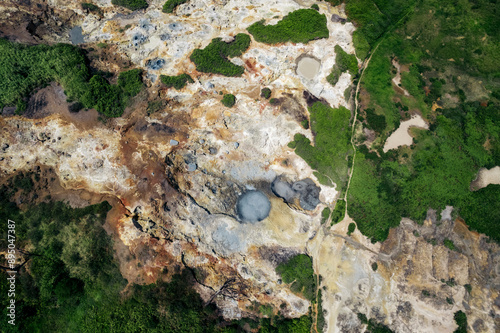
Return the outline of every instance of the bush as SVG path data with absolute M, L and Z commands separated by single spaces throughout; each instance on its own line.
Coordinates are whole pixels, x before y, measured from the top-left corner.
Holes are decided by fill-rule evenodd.
M 122 91 L 122 95 L 129 97 L 137 95 L 141 91 L 143 87 L 142 76 L 142 69 L 132 69 L 132 70 L 121 72 L 118 77 L 118 85 Z
M 169 0 L 163 5 L 162 12 L 165 13 L 173 13 L 173 12 L 176 8 L 178 6 L 187 2 L 189 0 Z
M 179 90 L 185 87 L 187 83 L 194 83 L 194 81 L 189 75 L 184 73 L 177 76 L 169 76 L 161 75 L 160 78 L 161 82 L 167 86 L 168 88 L 173 87 L 177 90 Z
M 349 236 L 354 232 L 356 228 L 356 224 L 355 223 L 351 223 L 348 225 L 348 229 L 347 234 Z
M 311 301 L 315 299 L 315 291 L 316 285 L 313 267 L 312 266 L 312 258 L 304 254 L 299 254 L 287 260 L 287 262 L 279 264 L 276 268 L 276 272 L 280 275 L 284 283 L 291 283 L 291 289 L 293 292 L 302 294 L 303 296 Z
M 236 99 L 234 95 L 232 94 L 225 94 L 223 97 L 222 101 L 221 99 L 222 104 L 229 108 L 233 107 L 236 101 Z
M 148 3 L 144 0 L 111 0 L 112 4 L 116 6 L 120 6 L 134 11 L 139 9 L 143 9 L 148 7 Z
M 310 7 L 313 9 L 317 11 L 319 11 L 319 6 L 316 4 L 314 4 Z
M 264 21 L 260 21 L 253 24 L 247 28 L 248 32 L 253 35 L 256 41 L 268 44 L 276 44 L 288 42 L 299 43 L 306 43 L 312 40 L 329 37 L 329 32 L 327 26 L 327 20 L 325 14 L 319 14 L 315 9 L 299 9 L 287 15 L 275 25 L 264 25 Z
M 269 99 L 270 98 L 272 93 L 271 89 L 267 88 L 263 88 L 261 91 L 261 95 L 260 96 L 266 99 Z
M 462 311 L 455 312 L 454 319 L 458 327 L 454 332 L 455 333 L 467 333 L 467 329 L 468 325 L 467 322 L 467 318 L 466 314 Z
M 198 71 L 208 73 L 221 74 L 227 76 L 241 76 L 245 70 L 242 66 L 238 66 L 229 61 L 227 57 L 237 57 L 244 53 L 248 48 L 250 44 L 250 36 L 241 33 L 236 35 L 233 41 L 229 43 L 223 42 L 221 38 L 214 38 L 209 45 L 203 49 L 198 49 L 194 50 L 189 59 L 194 62 Z

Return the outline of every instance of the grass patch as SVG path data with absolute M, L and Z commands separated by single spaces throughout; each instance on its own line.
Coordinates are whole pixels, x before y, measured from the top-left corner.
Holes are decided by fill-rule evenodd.
M 264 25 L 264 21 L 260 21 L 253 24 L 247 28 L 248 32 L 253 35 L 256 41 L 268 44 L 276 44 L 288 42 L 299 43 L 306 43 L 312 40 L 329 37 L 329 32 L 327 26 L 327 21 L 326 16 L 313 9 L 299 9 L 287 15 L 275 25 Z
M 165 13 L 173 13 L 173 12 L 176 8 L 178 6 L 187 2 L 189 0 L 168 0 L 163 6 L 162 8 L 162 12 Z
M 148 3 L 144 0 L 113 0 L 111 1 L 113 5 L 118 6 L 124 7 L 133 11 L 140 9 L 144 9 L 148 7 Z
M 236 35 L 233 41 L 228 43 L 223 42 L 221 38 L 214 38 L 209 45 L 203 49 L 198 49 L 194 50 L 190 57 L 191 61 L 196 64 L 196 69 L 201 72 L 219 74 L 226 76 L 241 76 L 245 69 L 232 63 L 227 58 L 240 56 L 242 54 L 247 50 L 250 44 L 250 37 L 245 34 L 241 33 Z
M 326 324 L 324 315 L 324 311 L 322 305 L 322 291 L 321 288 L 318 292 L 318 296 L 317 313 L 316 323 L 318 332 L 323 332 L 324 328 Z
M 338 189 L 342 188 L 345 184 L 347 180 L 347 156 L 351 153 L 349 123 L 350 115 L 350 111 L 343 107 L 337 109 L 333 109 L 319 102 L 315 102 L 309 109 L 310 115 L 310 126 L 314 136 L 314 146 L 312 146 L 310 140 L 301 134 L 296 134 L 293 142 L 288 145 L 295 148 L 295 153 L 305 160 L 320 176 L 320 183 L 332 186 L 331 180 L 338 185 Z
M 223 97 L 223 99 L 221 101 L 222 104 L 227 107 L 230 108 L 234 106 L 236 102 L 236 97 L 232 94 L 225 94 Z
M 289 284 L 291 283 L 290 289 L 294 292 L 302 295 L 307 299 L 311 301 L 315 299 L 315 290 L 316 286 L 314 272 L 312 265 L 312 258 L 304 254 L 299 254 L 287 260 L 287 262 L 279 264 L 276 268 L 276 272 L 280 275 L 284 283 Z
M 187 74 L 184 73 L 176 76 L 169 76 L 161 75 L 160 78 L 161 82 L 166 85 L 167 88 L 173 87 L 177 90 L 179 90 L 183 88 L 188 84 L 186 83 L 194 83 L 194 80 Z

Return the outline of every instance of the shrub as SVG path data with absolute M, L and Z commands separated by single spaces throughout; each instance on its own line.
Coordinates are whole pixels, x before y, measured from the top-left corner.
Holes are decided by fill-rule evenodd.
M 327 26 L 327 20 L 325 14 L 319 14 L 315 9 L 299 9 L 287 15 L 275 25 L 264 25 L 264 21 L 257 22 L 246 28 L 253 36 L 256 41 L 268 44 L 276 44 L 288 42 L 299 43 L 306 43 L 312 40 L 329 37 L 329 32 Z
M 371 266 L 373 271 L 377 271 L 378 267 L 378 265 L 375 261 Z
M 169 76 L 161 75 L 160 78 L 161 82 L 167 86 L 168 88 L 173 87 L 178 90 L 179 90 L 185 87 L 187 83 L 194 83 L 194 81 L 189 75 L 184 73 L 177 76 Z
M 309 300 L 314 300 L 315 290 L 316 286 L 313 267 L 312 266 L 312 258 L 304 254 L 299 254 L 287 260 L 287 262 L 279 264 L 276 268 L 276 272 L 280 275 L 284 283 L 292 283 L 290 287 L 293 292 L 299 293 Z
M 167 13 L 173 13 L 173 12 L 176 8 L 178 6 L 187 2 L 189 0 L 169 0 L 163 5 L 162 12 Z
M 250 36 L 241 33 L 236 35 L 233 41 L 228 43 L 223 42 L 221 38 L 214 38 L 209 45 L 203 49 L 198 49 L 194 50 L 189 59 L 194 62 L 198 71 L 208 73 L 221 74 L 227 76 L 241 76 L 245 69 L 232 63 L 228 60 L 228 57 L 237 57 L 244 53 L 248 48 L 250 44 Z
M 348 226 L 347 236 L 348 234 L 349 236 L 354 232 L 356 228 L 356 224 L 351 222 Z
M 317 11 L 319 11 L 319 6 L 316 4 L 314 4 L 310 7 L 313 9 Z
M 270 98 L 272 93 L 271 89 L 267 88 L 263 88 L 261 91 L 261 95 L 260 96 L 266 99 L 269 99 Z
M 148 3 L 144 0 L 111 0 L 112 4 L 116 6 L 120 6 L 134 11 L 139 9 L 143 9 L 148 7 Z
M 223 97 L 222 101 L 221 99 L 222 104 L 229 108 L 233 107 L 236 101 L 236 99 L 234 95 L 232 94 L 225 94 Z
M 455 333 L 466 333 L 467 331 L 468 324 L 467 323 L 467 318 L 466 314 L 462 311 L 455 312 L 454 319 L 458 327 L 454 332 Z

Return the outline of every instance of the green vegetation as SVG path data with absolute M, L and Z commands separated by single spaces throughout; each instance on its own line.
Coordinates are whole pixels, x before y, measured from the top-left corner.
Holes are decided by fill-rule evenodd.
M 335 45 L 336 61 L 334 67 L 333 65 L 332 72 L 327 76 L 327 80 L 333 87 L 337 83 L 342 73 L 349 71 L 352 77 L 356 77 L 358 70 L 358 65 L 357 60 L 355 55 L 346 53 L 339 45 Z
M 276 272 L 280 275 L 284 283 L 291 284 L 290 288 L 293 292 L 301 294 L 306 298 L 312 301 L 315 299 L 315 290 L 316 286 L 314 272 L 312 265 L 312 258 L 304 254 L 299 254 L 287 260 L 287 262 L 279 264 L 276 268 Z
M 288 42 L 299 43 L 306 43 L 312 40 L 329 37 L 329 32 L 327 26 L 327 21 L 326 16 L 313 9 L 299 9 L 287 15 L 275 25 L 264 25 L 264 21 L 260 21 L 253 24 L 247 28 L 248 32 L 253 35 L 256 41 L 268 44 L 276 44 Z
M 313 9 L 317 11 L 319 11 L 319 6 L 316 4 L 314 4 L 310 7 Z
M 163 5 L 162 9 L 162 12 L 167 13 L 173 13 L 173 12 L 176 8 L 178 6 L 187 2 L 189 0 L 169 0 Z
M 309 121 L 306 119 L 304 119 L 304 120 L 300 122 L 301 126 L 305 129 L 309 129 Z
M 167 86 L 168 88 L 173 87 L 177 90 L 179 90 L 185 87 L 187 83 L 194 83 L 194 80 L 187 74 L 184 73 L 176 76 L 169 76 L 161 75 L 160 78 L 161 82 Z
M 310 115 L 310 126 L 314 136 L 314 146 L 312 146 L 310 140 L 301 134 L 296 134 L 293 142 L 288 145 L 295 148 L 295 153 L 305 160 L 311 167 L 317 171 L 317 176 L 322 184 L 329 185 L 333 182 L 337 184 L 338 188 L 342 188 L 345 184 L 347 180 L 347 156 L 351 153 L 349 123 L 350 115 L 350 111 L 343 107 L 337 109 L 333 109 L 319 102 L 315 102 L 309 109 Z
M 69 101 L 80 101 L 85 108 L 95 108 L 106 116 L 113 117 L 121 116 L 129 98 L 138 93 L 142 86 L 141 71 L 137 70 L 121 73 L 118 85 L 110 85 L 106 79 L 98 73 L 90 78 L 90 72 L 84 55 L 80 49 L 71 45 L 64 44 L 27 46 L 9 42 L 0 38 L 0 75 L 9 79 L 0 81 L 0 107 L 15 105 L 20 107 L 16 112 L 21 113 L 26 104 L 24 99 L 36 88 L 45 86 L 52 81 L 58 82 L 64 89 Z
M 349 236 L 354 232 L 356 228 L 356 224 L 352 222 L 348 225 L 348 229 L 347 234 Z
M 234 106 L 236 102 L 236 97 L 232 94 L 225 94 L 223 97 L 223 99 L 221 101 L 222 104 L 227 107 L 230 108 Z
M 332 215 L 332 225 L 337 223 L 343 220 L 345 216 L 345 212 L 346 204 L 345 200 L 341 199 L 338 199 L 336 203 L 335 208 Z
M 454 332 L 455 333 L 466 333 L 468 324 L 467 323 L 467 317 L 465 313 L 461 311 L 455 312 L 454 319 L 458 327 Z
M 101 12 L 100 8 L 96 5 L 92 3 L 82 3 L 81 5 L 83 10 L 87 10 L 91 12 L 101 13 L 99 12 Z
M 280 99 L 276 98 L 271 98 L 269 101 L 270 104 L 273 105 L 279 105 L 280 103 Z
M 375 261 L 371 266 L 373 271 L 377 271 L 378 267 L 378 265 Z
M 322 211 L 322 217 L 321 224 L 323 224 L 328 221 L 329 217 L 330 217 L 331 211 L 328 207 L 325 207 Z
M 139 9 L 143 9 L 148 7 L 148 3 L 144 0 L 111 0 L 112 4 L 116 6 L 120 6 L 134 11 Z
M 221 38 L 214 38 L 209 45 L 203 49 L 198 49 L 194 50 L 190 57 L 191 61 L 196 64 L 196 69 L 201 72 L 219 74 L 226 76 L 241 76 L 245 70 L 242 66 L 238 66 L 229 61 L 228 58 L 233 57 L 237 57 L 243 54 L 248 48 L 250 44 L 250 38 L 247 34 L 240 33 L 235 36 L 233 41 L 228 43 L 223 42 Z
M 272 305 L 265 305 L 261 304 L 258 309 L 261 314 L 267 317 L 272 317 L 273 313 L 273 309 Z
M 450 250 L 455 250 L 455 246 L 452 240 L 446 239 L 444 239 L 443 244 L 444 242 L 444 246 L 445 246 Z
M 271 89 L 267 88 L 263 88 L 261 91 L 261 95 L 260 96 L 266 99 L 269 99 L 270 98 L 272 93 Z
M 500 194 L 500 186 L 494 184 L 473 192 L 468 188 L 480 167 L 490 168 L 500 164 L 499 110 L 500 102 L 494 92 L 499 90 L 500 66 L 497 49 L 500 44 L 499 17 L 492 14 L 500 5 L 484 1 L 475 3 L 463 2 L 453 5 L 435 0 L 379 2 L 368 0 L 346 0 L 346 11 L 359 27 L 354 36 L 357 52 L 364 52 L 378 45 L 360 84 L 364 96 L 359 120 L 367 127 L 373 129 L 377 136 L 370 149 L 363 145 L 357 147 L 354 173 L 348 195 L 350 216 L 355 220 L 361 232 L 375 241 L 383 241 L 387 236 L 390 228 L 398 225 L 402 216 L 422 222 L 429 208 L 440 210 L 452 204 L 472 229 L 487 234 L 496 241 L 500 241 L 500 232 L 491 222 L 500 219 L 500 205 L 496 199 Z M 398 127 L 401 120 L 410 117 L 409 110 L 418 110 L 429 123 L 429 130 L 412 129 L 415 144 L 384 153 L 382 147 L 388 135 Z M 412 95 L 407 97 L 390 82 L 397 71 L 392 64 L 393 58 L 410 70 L 401 72 L 401 86 Z M 471 86 L 492 92 L 489 98 L 471 95 Z M 431 107 L 439 99 L 441 107 L 432 112 Z M 357 47 L 364 43 L 363 51 Z M 460 101 L 451 103 L 451 98 Z M 368 10 L 376 7 L 380 10 Z

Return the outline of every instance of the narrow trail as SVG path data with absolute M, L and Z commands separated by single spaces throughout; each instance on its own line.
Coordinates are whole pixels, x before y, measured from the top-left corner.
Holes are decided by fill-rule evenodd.
M 351 139 L 350 141 L 353 149 L 353 156 L 351 169 L 350 169 L 348 182 L 344 197 L 345 205 L 345 216 L 347 216 L 347 210 L 348 204 L 347 200 L 348 192 L 350 187 L 352 176 L 354 172 L 355 161 L 356 153 L 356 149 L 354 141 L 354 135 L 357 117 L 359 106 L 359 102 L 358 98 L 359 92 L 360 87 L 363 76 L 368 66 L 370 61 L 381 43 L 378 43 L 374 50 L 371 53 L 370 57 L 365 60 L 362 65 L 362 71 L 360 76 L 356 87 L 355 98 L 355 107 L 354 116 L 352 124 Z

